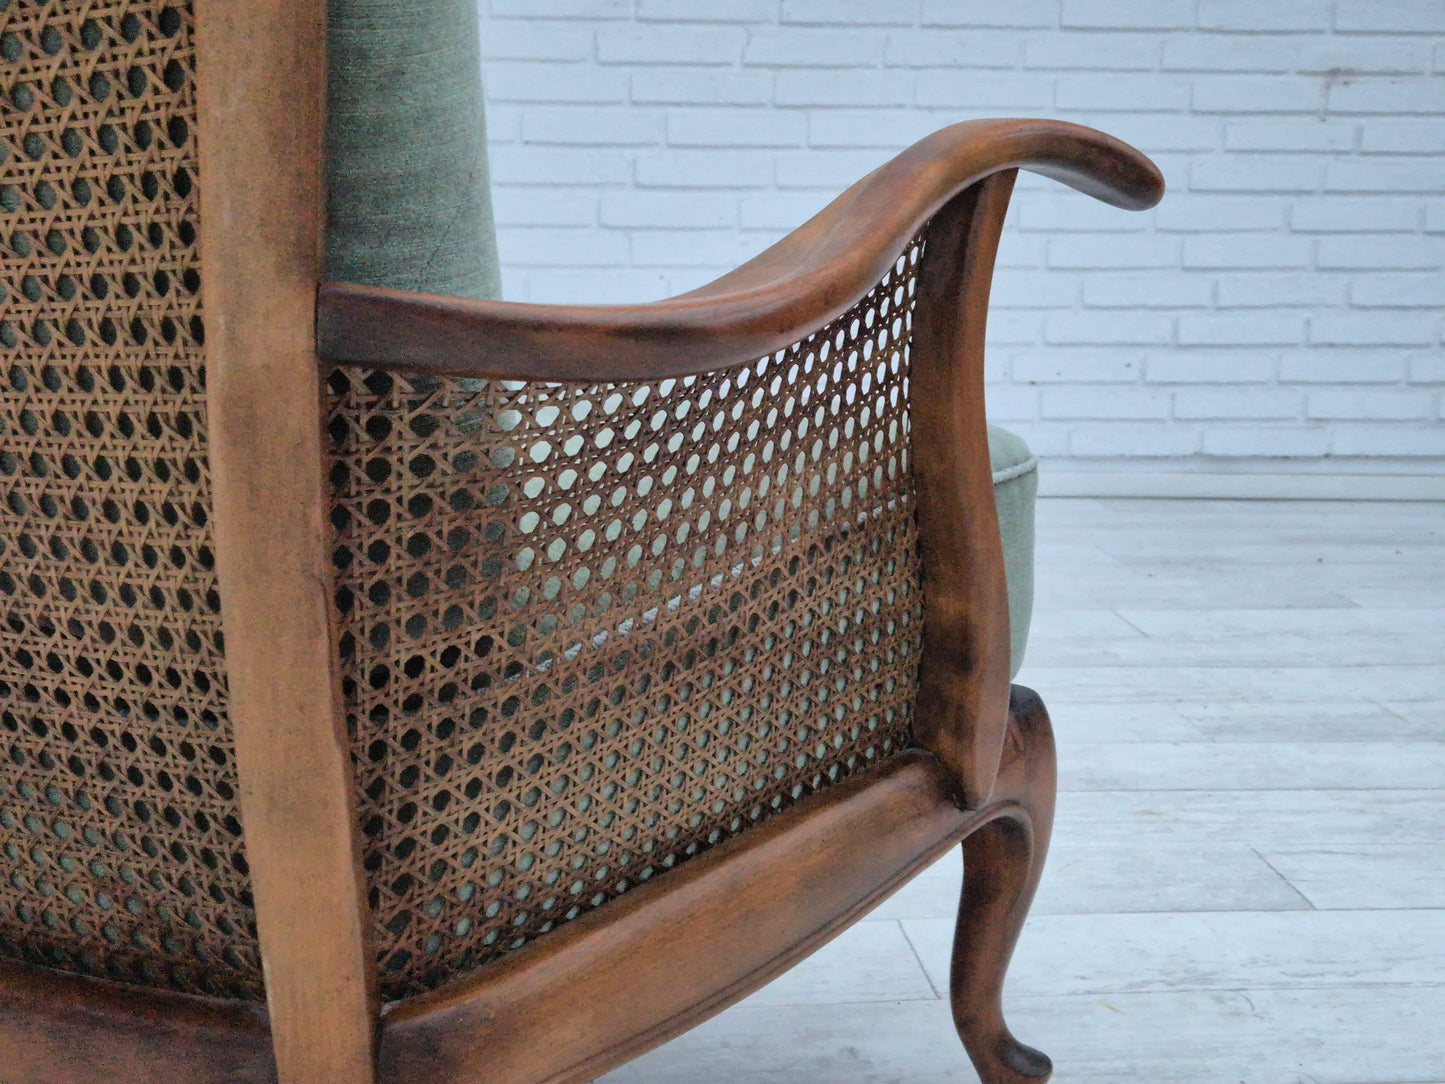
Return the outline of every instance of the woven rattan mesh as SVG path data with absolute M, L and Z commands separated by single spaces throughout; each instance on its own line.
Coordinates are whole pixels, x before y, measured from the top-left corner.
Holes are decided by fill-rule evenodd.
M 210 530 L 197 238 L 195 117 L 191 14 L 184 4 L 0 0 L 0 344 L 0 483 L 5 491 L 0 549 L 0 819 L 0 955 L 136 983 L 247 997 L 260 997 L 260 972 L 238 816 Z
M 357 763 L 368 875 L 386 996 L 404 997 L 480 965 L 908 744 L 922 626 L 908 442 L 908 352 L 917 243 L 880 284 L 839 320 L 783 352 L 746 366 L 678 380 L 591 386 L 405 377 L 347 367 L 333 372 L 331 416 L 344 688 Z

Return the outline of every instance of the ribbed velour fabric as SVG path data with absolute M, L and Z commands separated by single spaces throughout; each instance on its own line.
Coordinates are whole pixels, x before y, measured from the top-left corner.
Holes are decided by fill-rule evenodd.
M 499 297 L 498 265 L 488 175 L 476 0 L 330 0 L 327 148 L 328 203 L 325 277 L 332 280 L 476 298 Z
M 994 476 L 994 489 L 1001 534 L 1008 592 L 1011 630 L 1011 675 L 1016 676 L 1023 662 L 1031 620 L 1034 586 L 1035 503 L 1038 478 L 1037 461 L 1021 437 L 997 426 L 989 425 L 988 432 L 991 465 Z

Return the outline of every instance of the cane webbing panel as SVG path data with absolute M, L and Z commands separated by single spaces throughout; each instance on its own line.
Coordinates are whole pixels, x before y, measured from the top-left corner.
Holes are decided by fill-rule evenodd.
M 917 243 L 853 310 L 793 347 L 751 365 L 691 378 L 645 383 L 574 385 L 406 377 L 344 366 L 332 374 L 331 428 L 343 682 L 358 771 L 365 852 L 385 996 L 402 998 L 480 965 L 908 744 L 922 626 L 908 442 L 908 352 Z
M 200 295 L 192 28 L 188 4 L 0 0 L 0 336 L 6 361 L 0 372 L 0 613 L 0 955 L 124 981 L 234 996 L 261 997 L 260 970 L 238 814 L 211 538 Z

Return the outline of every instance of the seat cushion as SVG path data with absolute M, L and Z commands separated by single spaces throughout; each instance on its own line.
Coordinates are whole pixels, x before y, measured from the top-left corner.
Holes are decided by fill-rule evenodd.
M 1011 676 L 1016 676 L 1023 662 L 1031 620 L 1034 572 L 1034 508 L 1037 491 L 1037 459 L 1019 436 L 991 424 L 988 428 L 989 449 L 1007 582 L 1011 631 Z
M 331 280 L 475 298 L 499 297 L 498 263 L 488 175 L 476 0 L 328 0 L 327 245 L 325 276 Z

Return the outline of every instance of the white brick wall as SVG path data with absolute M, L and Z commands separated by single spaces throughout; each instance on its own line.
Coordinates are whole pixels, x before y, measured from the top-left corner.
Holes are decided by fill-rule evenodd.
M 1227 457 L 1392 458 L 1426 469 L 1445 454 L 1441 333 L 1445 273 L 1445 0 L 604 0 L 481 0 L 496 201 L 507 295 L 513 299 L 582 302 L 646 300 L 689 289 L 731 268 L 800 223 L 861 175 L 927 132 L 963 118 L 1046 114 L 1093 125 L 1132 141 L 1161 164 L 1170 192 L 1156 211 L 1130 216 L 1039 178 L 1021 178 L 999 260 L 990 330 L 990 409 L 1050 457 L 1155 459 L 1198 468 Z

